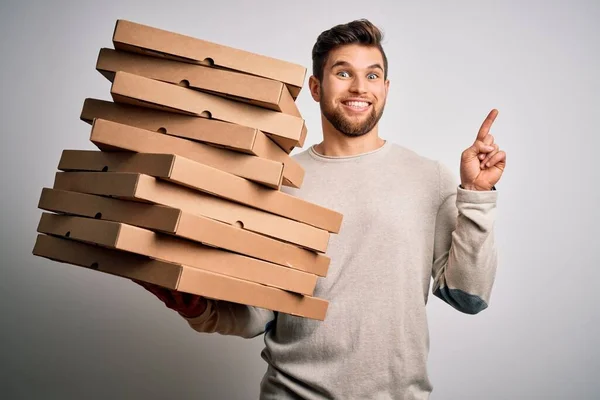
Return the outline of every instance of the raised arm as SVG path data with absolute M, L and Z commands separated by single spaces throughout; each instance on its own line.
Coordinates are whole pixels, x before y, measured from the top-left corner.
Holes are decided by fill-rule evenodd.
M 480 127 L 475 142 L 462 153 L 460 166 L 461 184 L 458 188 L 457 181 L 449 170 L 438 163 L 440 204 L 436 218 L 433 265 L 433 293 L 455 308 L 465 313 L 476 314 L 488 306 L 498 262 L 498 257 L 494 234 L 497 194 L 495 187 L 503 172 L 506 164 L 506 153 L 500 150 L 489 131 L 498 113 L 494 108 L 488 115 Z

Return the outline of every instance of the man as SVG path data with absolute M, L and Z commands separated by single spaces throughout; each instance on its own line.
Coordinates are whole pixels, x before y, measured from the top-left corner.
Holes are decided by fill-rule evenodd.
M 422 157 L 404 147 L 385 141 L 378 136 L 378 121 L 382 115 L 389 87 L 387 59 L 380 43 L 382 38 L 381 32 L 366 19 L 336 26 L 320 35 L 313 49 L 313 74 L 309 81 L 311 95 L 321 106 L 323 141 L 295 156 L 307 172 L 301 189 L 286 189 L 289 193 L 340 212 L 345 216 L 340 232 L 332 237 L 327 251 L 332 260 L 327 278 L 321 278 L 314 295 L 330 301 L 326 321 L 317 321 L 228 302 L 209 300 L 144 284 L 150 290 L 189 321 L 191 327 L 201 332 L 213 332 L 250 338 L 264 333 L 265 347 L 261 355 L 269 365 L 261 384 L 261 399 L 427 399 L 432 389 L 426 368 L 429 340 L 425 306 L 432 277 L 434 294 L 461 312 L 475 314 L 487 307 L 495 275 L 497 260 L 493 228 L 497 195 L 494 185 L 500 180 L 507 157 L 488 132 L 497 114 L 495 109 L 487 116 L 472 145 L 462 153 L 460 165 L 460 187 L 450 171 L 438 162 Z

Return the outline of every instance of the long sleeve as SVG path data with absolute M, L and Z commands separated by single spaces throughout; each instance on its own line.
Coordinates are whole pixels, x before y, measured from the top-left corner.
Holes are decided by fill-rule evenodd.
M 447 168 L 438 163 L 440 181 L 440 205 L 436 219 L 433 264 L 433 294 L 460 311 L 469 314 L 475 314 L 483 310 L 488 306 L 495 277 L 498 260 L 494 234 L 494 226 L 496 211 L 497 191 L 471 191 L 460 188 L 455 178 Z
M 204 313 L 198 317 L 194 318 L 185 318 L 188 322 L 191 328 L 199 332 L 206 333 L 218 333 L 224 335 L 230 335 L 239 336 L 245 338 L 252 338 L 264 333 L 266 327 L 275 317 L 273 311 L 231 302 L 208 299 L 208 306 Z

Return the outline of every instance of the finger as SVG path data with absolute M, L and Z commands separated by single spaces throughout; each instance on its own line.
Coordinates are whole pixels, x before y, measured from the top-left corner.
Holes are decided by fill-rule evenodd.
M 174 291 L 173 295 L 178 305 L 176 311 L 183 315 L 190 316 L 197 314 L 197 309 L 200 298 L 199 296 L 184 292 Z
M 168 306 L 173 305 L 174 301 L 171 295 L 169 290 L 164 288 L 157 288 L 153 290 L 155 290 L 155 294 Z
M 146 288 L 147 283 L 146 282 L 131 278 L 131 282 L 132 281 L 137 284 L 145 288 Z
M 487 145 L 494 145 L 494 139 L 493 135 L 489 134 L 483 139 L 483 143 Z M 486 156 L 486 154 L 484 153 L 480 153 L 482 154 L 479 154 L 478 158 L 483 161 Z
M 170 305 L 174 304 L 174 302 L 169 289 L 159 286 L 154 284 L 146 283 L 145 288 L 152 293 L 159 299 L 169 307 Z
M 179 293 L 175 291 L 170 289 L 165 289 L 164 295 L 165 299 L 165 303 L 167 307 L 172 309 L 176 309 L 179 305 L 176 293 Z
M 158 285 L 148 282 L 135 279 L 132 278 L 131 280 L 137 284 L 141 286 L 150 291 L 156 290 L 158 289 L 159 291 L 162 287 Z
M 197 308 L 202 299 L 200 296 L 196 295 L 189 294 L 190 297 L 188 302 L 187 303 L 189 307 L 187 308 L 192 309 L 193 309 Z
M 500 151 L 494 155 L 486 165 L 490 164 L 489 165 L 488 169 L 489 168 L 495 167 L 504 170 L 506 162 L 506 154 L 504 151 Z
M 187 293 L 181 293 L 182 303 L 180 309 L 180 311 L 182 311 L 186 314 L 190 314 L 194 309 L 194 296 L 191 295 Z
M 170 309 L 176 309 L 177 305 L 175 300 L 173 297 L 171 290 L 158 285 L 142 281 L 135 279 L 130 279 L 135 283 L 143 287 L 154 295 Z
M 185 305 L 186 303 L 183 296 L 182 292 L 176 291 L 172 291 L 172 293 L 171 293 L 176 304 L 180 307 L 186 306 Z
M 487 134 L 483 140 L 482 140 L 484 144 L 489 145 L 493 145 L 494 143 L 494 139 L 493 135 L 489 134 L 488 135 Z
M 482 142 L 484 141 L 477 141 L 473 144 L 472 149 L 472 151 L 479 156 L 479 154 L 484 154 L 486 155 L 491 152 L 495 150 L 495 147 L 492 145 L 488 145 L 484 143 Z
M 136 281 L 138 280 L 134 281 L 148 291 L 158 296 L 159 290 L 160 292 L 160 287 L 156 285 L 147 282 L 141 281 Z
M 187 305 L 192 303 L 192 302 L 196 296 L 190 293 L 184 292 L 180 292 L 182 295 L 182 299 L 183 303 Z
M 195 295 L 190 294 L 191 298 L 189 302 L 185 307 L 180 310 L 180 314 L 182 314 L 188 317 L 196 317 L 200 315 L 205 311 L 207 306 L 206 301 L 203 297 Z
M 481 168 L 485 168 L 487 163 L 490 161 L 491 157 L 498 153 L 499 150 L 499 146 L 496 144 L 494 144 L 494 148 L 495 148 L 492 152 L 488 153 L 482 161 L 481 164 Z
M 469 163 L 476 159 L 477 161 L 481 161 L 480 154 L 486 154 L 494 150 L 494 147 L 486 145 L 481 141 L 477 141 L 472 145 L 463 151 L 461 155 L 461 162 L 465 162 Z
M 479 130 L 476 140 L 483 140 L 489 132 L 492 125 L 498 114 L 498 110 L 494 109 L 492 109 L 482 124 Z

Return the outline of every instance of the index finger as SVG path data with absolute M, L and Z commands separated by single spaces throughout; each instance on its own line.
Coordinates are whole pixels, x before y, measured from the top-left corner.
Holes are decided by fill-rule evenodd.
M 492 125 L 498 114 L 498 110 L 496 109 L 492 109 L 482 124 L 480 128 L 477 136 L 477 140 L 482 140 L 486 137 L 489 132 Z

